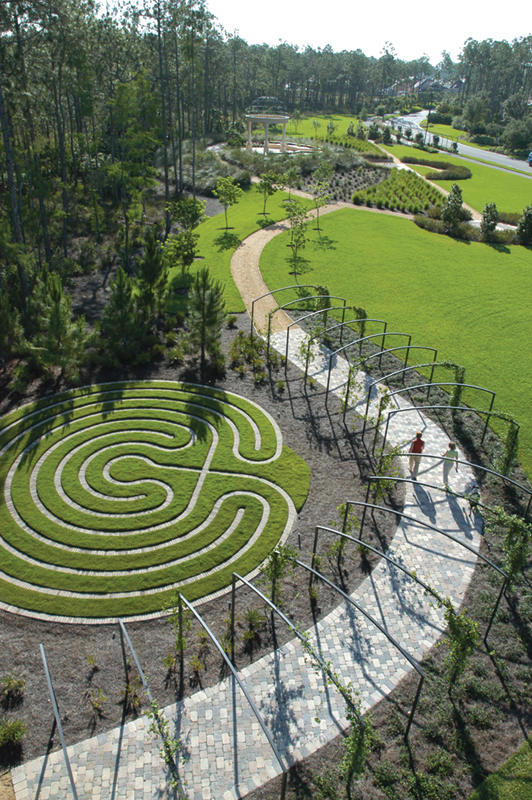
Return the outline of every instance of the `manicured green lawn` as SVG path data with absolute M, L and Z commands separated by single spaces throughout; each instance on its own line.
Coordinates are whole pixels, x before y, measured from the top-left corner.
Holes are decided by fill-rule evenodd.
M 297 136 L 302 136 L 306 138 L 314 138 L 323 139 L 327 137 L 327 126 L 331 120 L 331 116 L 313 115 L 301 119 L 297 126 Z M 335 134 L 338 138 L 346 135 L 348 127 L 352 122 L 356 130 L 358 123 L 358 119 L 356 116 L 342 115 L 332 115 L 332 120 L 337 126 Z M 292 136 L 296 135 L 296 127 L 295 122 L 291 121 L 286 126 L 287 135 Z M 316 130 L 313 124 L 314 119 L 320 123 L 320 127 Z
M 225 217 L 223 213 L 210 218 L 201 224 L 196 230 L 200 237 L 198 253 L 203 259 L 194 263 L 201 267 L 208 267 L 213 278 L 223 283 L 226 308 L 228 313 L 237 313 L 245 310 L 244 304 L 231 275 L 230 264 L 233 253 L 242 240 L 261 227 L 286 218 L 286 213 L 282 200 L 288 197 L 287 193 L 279 191 L 268 199 L 266 210 L 267 214 L 266 219 L 262 214 L 264 198 L 253 185 L 246 190 L 242 199 L 228 210 L 228 221 L 230 229 L 225 232 Z M 170 308 L 174 310 L 184 305 L 183 297 L 175 296 L 170 303 Z M 175 279 L 179 282 L 181 271 L 179 266 L 170 270 L 170 280 Z M 191 277 L 195 272 L 195 265 L 191 270 Z
M 117 383 L 67 393 L 22 408 L 0 419 L 0 446 L 5 450 L 0 471 L 0 490 L 9 479 L 13 515 L 5 502 L 0 508 L 2 578 L 0 588 L 3 601 L 28 610 L 77 617 L 103 617 L 158 612 L 171 597 L 176 582 L 190 601 L 229 585 L 233 568 L 247 574 L 266 558 L 285 530 L 290 508 L 300 509 L 307 496 L 310 473 L 306 463 L 280 442 L 271 419 L 259 407 L 239 396 L 199 386 L 166 382 Z M 118 597 L 118 593 L 142 592 L 138 597 Z
M 483 150 L 490 150 L 489 146 L 485 146 L 470 142 L 467 138 L 467 133 L 456 129 L 449 125 L 437 124 L 430 123 L 428 129 L 431 133 L 436 134 L 451 140 L 460 142 L 469 146 L 472 147 Z M 426 121 L 422 121 L 421 126 L 425 129 L 427 128 Z
M 494 773 L 487 778 L 470 796 L 469 800 L 529 800 L 532 796 L 532 739 L 530 739 L 506 762 Z
M 522 425 L 520 458 L 529 475 L 532 471 L 532 421 L 530 415 L 532 360 L 532 313 L 532 251 L 521 247 L 491 246 L 479 243 L 467 243 L 424 231 L 410 221 L 360 210 L 344 209 L 322 218 L 324 244 L 320 245 L 315 231 L 303 254 L 309 270 L 300 278 L 300 282 L 327 285 L 332 294 L 346 297 L 349 304 L 365 307 L 369 317 L 387 320 L 389 330 L 413 334 L 413 344 L 437 347 L 439 359 L 451 359 L 467 366 L 466 382 L 496 390 L 495 409 L 511 411 Z M 264 249 L 260 264 L 262 275 L 271 290 L 291 283 L 287 261 L 286 235 L 280 234 Z M 476 406 L 478 400 L 470 395 L 465 401 Z
M 472 178 L 456 182 L 462 187 L 463 201 L 481 213 L 486 203 L 495 202 L 500 211 L 509 212 L 519 212 L 532 202 L 532 181 L 518 175 L 509 174 L 483 165 L 464 161 L 453 157 L 447 154 L 430 154 L 401 145 L 386 146 L 386 150 L 400 158 L 406 156 L 418 156 L 422 158 L 442 162 L 449 162 L 468 167 L 472 173 Z M 436 181 L 434 182 L 449 191 L 454 181 Z M 415 170 L 417 165 L 411 165 Z

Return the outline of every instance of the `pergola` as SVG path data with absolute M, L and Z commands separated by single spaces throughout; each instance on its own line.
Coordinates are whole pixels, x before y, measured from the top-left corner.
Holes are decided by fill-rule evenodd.
M 252 103 L 245 117 L 247 121 L 248 129 L 247 147 L 246 148 L 249 153 L 252 149 L 252 143 L 251 130 L 253 121 L 265 125 L 264 155 L 269 153 L 269 126 L 272 125 L 282 124 L 282 139 L 280 152 L 286 153 L 286 125 L 289 120 L 284 104 L 276 98 L 272 97 L 260 97 Z

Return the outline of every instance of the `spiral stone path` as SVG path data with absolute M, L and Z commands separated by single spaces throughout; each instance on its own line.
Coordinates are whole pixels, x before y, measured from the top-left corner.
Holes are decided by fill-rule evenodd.
M 282 772 L 268 742 L 236 682 L 231 678 L 164 709 L 172 734 L 181 739 L 180 775 L 188 800 L 230 800 L 243 796 Z M 313 667 L 299 641 L 295 639 L 239 672 L 243 682 L 266 722 L 287 767 L 313 753 L 347 727 L 344 699 Z M 478 551 L 480 536 L 476 519 L 470 517 L 465 503 L 441 490 L 407 484 L 404 512 L 419 522 L 402 520 L 391 543 L 388 555 L 460 606 L 477 562 L 473 553 L 422 524 L 427 523 L 449 533 Z M 148 721 L 143 717 L 113 730 L 67 748 L 80 800 L 175 798 L 159 749 L 159 742 L 148 734 Z M 308 632 L 310 645 L 324 657 L 345 683 L 351 682 L 359 694 L 364 712 L 393 690 L 411 667 L 383 634 L 348 604 L 341 604 Z M 442 612 L 431 606 L 416 582 L 383 560 L 351 595 L 418 661 L 440 637 L 444 628 Z M 388 433 L 388 443 L 406 448 L 416 430 L 421 430 L 427 446 L 418 479 L 439 486 L 443 485 L 441 455 L 447 448 L 447 438 L 438 426 L 401 399 L 394 404 L 404 412 L 392 416 Z M 65 800 L 72 796 L 61 750 L 12 770 L 16 800 Z M 458 493 L 467 492 L 475 482 L 470 470 L 461 466 L 458 472 L 452 471 L 449 486 Z M 323 348 L 310 367 L 310 372 L 323 387 L 326 383 L 330 353 Z M 341 397 L 348 366 L 340 357 L 334 361 L 331 387 Z M 290 334 L 289 359 L 300 367 L 299 347 L 305 333 L 294 327 Z M 273 335 L 273 346 L 284 355 L 287 335 L 281 330 Z M 355 379 L 365 390 L 368 376 L 360 373 Z M 259 269 L 257 250 L 250 269 Z

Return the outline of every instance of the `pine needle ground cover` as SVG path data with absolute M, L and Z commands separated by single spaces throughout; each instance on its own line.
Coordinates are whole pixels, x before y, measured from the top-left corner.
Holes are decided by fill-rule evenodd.
M 532 372 L 532 320 L 531 309 L 532 285 L 531 252 L 525 248 L 516 246 L 492 246 L 481 243 L 469 243 L 423 231 L 409 220 L 358 210 L 345 209 L 323 217 L 321 239 L 314 230 L 304 252 L 304 272 L 299 279 L 302 284 L 313 283 L 327 286 L 331 294 L 347 298 L 348 305 L 363 306 L 369 317 L 388 321 L 388 330 L 413 334 L 412 344 L 438 348 L 438 359 L 450 359 L 466 366 L 466 382 L 496 391 L 495 409 L 512 413 L 521 425 L 519 458 L 528 475 L 532 475 L 532 421 L 530 417 L 530 376 Z M 271 290 L 291 284 L 288 241 L 289 234 L 280 234 L 266 246 L 260 261 L 261 273 Z M 464 394 L 465 401 L 471 405 L 482 405 L 478 395 Z M 287 302 L 291 297 L 288 291 L 279 302 Z M 389 340 L 389 347 L 402 344 Z
M 159 382 L 109 384 L 73 391 L 23 407 L 0 419 L 1 480 L 5 501 L 0 509 L 1 550 L 0 599 L 4 604 L 29 611 L 76 618 L 108 618 L 159 613 L 178 589 L 191 601 L 229 586 L 233 570 L 245 575 L 256 569 L 290 528 L 307 495 L 310 475 L 307 464 L 282 443 L 282 435 L 271 417 L 257 405 L 236 395 L 195 385 Z
M 455 158 L 446 153 L 440 155 L 434 154 L 428 154 L 418 149 L 401 145 L 395 145 L 384 148 L 389 152 L 401 159 L 405 156 L 417 156 L 436 161 L 448 162 L 462 166 L 466 166 L 472 173 L 472 178 L 455 181 L 433 181 L 438 185 L 449 191 L 453 183 L 458 183 L 462 187 L 463 201 L 481 213 L 486 203 L 496 203 L 498 210 L 504 212 L 520 212 L 531 202 L 532 192 L 532 182 L 529 178 L 515 174 L 510 174 L 482 164 Z M 426 174 L 427 170 L 410 163 L 410 167 L 421 174 Z

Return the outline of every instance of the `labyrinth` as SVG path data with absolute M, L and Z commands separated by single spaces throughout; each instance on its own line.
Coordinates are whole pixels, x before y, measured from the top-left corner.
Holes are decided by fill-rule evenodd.
M 272 418 L 256 404 L 237 395 L 196 385 L 168 382 L 111 383 L 61 394 L 23 407 L 0 419 L 0 476 L 4 498 L 0 511 L 0 600 L 3 607 L 18 609 L 31 614 L 86 621 L 159 614 L 179 590 L 190 601 L 209 596 L 230 584 L 233 570 L 247 575 L 260 565 L 280 540 L 287 536 L 309 490 L 310 472 L 306 463 L 283 443 L 281 432 Z

